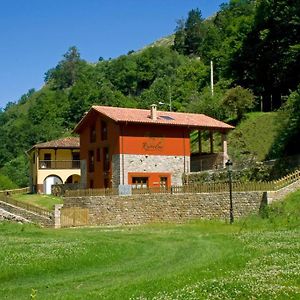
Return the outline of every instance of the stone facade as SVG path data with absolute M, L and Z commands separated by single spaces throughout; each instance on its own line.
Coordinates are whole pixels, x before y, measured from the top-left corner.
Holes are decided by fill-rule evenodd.
M 153 173 L 165 172 L 173 174 L 171 178 L 172 185 L 182 185 L 182 174 L 190 171 L 190 156 L 171 156 L 149 155 L 116 154 L 112 158 L 112 183 L 113 187 L 117 187 L 121 184 L 128 184 L 128 172 L 136 172 L 134 173 L 143 172 Z
M 174 195 L 170 194 L 136 195 L 128 196 L 95 197 L 65 198 L 64 208 L 74 207 L 89 208 L 89 219 L 90 225 L 132 225 L 163 222 L 182 222 L 195 219 L 214 219 L 229 220 L 229 197 L 228 193 L 222 193 L 206 194 L 178 194 Z M 266 201 L 265 192 L 241 192 L 233 194 L 234 217 L 239 218 L 253 213 L 257 213 Z

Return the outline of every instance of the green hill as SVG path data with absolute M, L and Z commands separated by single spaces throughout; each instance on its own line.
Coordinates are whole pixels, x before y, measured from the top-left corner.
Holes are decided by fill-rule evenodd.
M 243 121 L 229 134 L 228 141 L 228 151 L 230 155 L 234 161 L 242 161 L 247 160 L 262 161 L 266 159 L 280 131 L 280 125 L 277 121 L 278 113 L 274 112 L 262 113 L 263 112 L 248 113 Z

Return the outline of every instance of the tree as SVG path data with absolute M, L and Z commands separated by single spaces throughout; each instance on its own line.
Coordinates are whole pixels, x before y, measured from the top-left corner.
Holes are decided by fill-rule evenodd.
M 188 111 L 194 113 L 201 113 L 222 120 L 226 119 L 226 113 L 225 115 L 224 107 L 222 104 L 222 100 L 227 89 L 230 83 L 231 82 L 225 81 L 219 81 L 214 87 L 214 95 L 211 94 L 211 87 L 209 86 L 204 87 L 198 95 L 198 97 L 195 97 L 188 107 Z
M 181 19 L 177 21 L 177 26 L 175 30 L 174 44 L 172 48 L 173 49 L 179 53 L 181 54 L 185 54 L 185 42 L 186 36 L 185 27 L 185 23 L 184 19 Z
M 199 47 L 203 39 L 203 34 L 202 30 L 203 28 L 202 24 L 203 20 L 201 12 L 197 7 L 197 9 L 193 9 L 188 13 L 188 17 L 185 23 L 185 33 L 186 31 L 185 40 L 185 44 L 186 54 L 197 54 L 198 52 Z
M 271 0 L 261 0 L 257 2 L 256 14 L 253 27 L 244 42 L 242 47 L 236 54 L 232 62 L 232 67 L 237 83 L 252 89 L 258 95 L 262 95 L 264 102 L 264 110 L 269 111 L 280 107 L 282 103 L 281 96 L 289 94 L 289 90 L 294 90 L 297 86 L 300 80 L 300 74 L 298 71 L 300 67 L 300 0 L 293 1 L 289 0 L 269 1 Z
M 56 89 L 62 89 L 70 87 L 74 84 L 76 80 L 81 67 L 85 62 L 80 58 L 80 54 L 78 50 L 74 45 L 68 49 L 68 51 L 63 55 L 64 59 L 58 63 L 58 64 L 54 69 L 50 69 L 49 71 L 45 73 L 45 82 L 51 86 Z
M 28 160 L 26 156 L 25 158 L 25 154 L 21 154 L 21 155 L 4 164 L 3 168 L 1 170 L 1 174 L 5 175 L 6 176 L 15 184 L 19 187 L 27 187 L 29 184 L 28 176 L 29 174 L 28 169 L 29 171 Z
M 238 86 L 228 90 L 222 100 L 222 106 L 224 107 L 225 111 L 228 115 L 228 117 L 234 118 L 240 121 L 246 112 L 253 108 L 255 102 L 255 98 L 253 94 L 249 89 L 245 89 L 240 86 Z
M 277 122 L 281 127 L 276 140 L 269 154 L 269 158 L 276 158 L 281 157 L 298 154 L 300 153 L 300 147 L 299 143 L 300 135 L 300 113 L 299 115 L 300 107 L 300 83 L 297 89 L 289 95 L 287 102 L 283 106 L 278 113 L 278 118 Z

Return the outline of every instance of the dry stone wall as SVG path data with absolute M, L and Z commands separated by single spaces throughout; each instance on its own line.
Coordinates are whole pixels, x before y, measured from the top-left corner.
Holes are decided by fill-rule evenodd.
M 64 207 L 80 207 L 89 209 L 89 219 L 90 225 L 127 225 L 142 224 L 164 222 L 182 222 L 195 219 L 216 219 L 229 220 L 229 197 L 228 193 L 215 193 L 213 194 L 178 194 L 174 195 L 168 194 L 136 195 L 129 196 L 91 197 L 65 198 L 65 202 Z M 234 215 L 236 219 L 253 213 L 257 213 L 265 202 L 266 197 L 264 192 L 242 192 L 233 194 L 233 199 Z

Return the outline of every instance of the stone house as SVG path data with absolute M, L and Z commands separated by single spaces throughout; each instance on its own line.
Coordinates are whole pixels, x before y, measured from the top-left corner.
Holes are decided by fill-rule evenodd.
M 208 168 L 223 167 L 227 157 L 227 142 L 226 135 L 233 127 L 225 123 L 202 114 L 197 114 L 161 111 L 157 110 L 156 105 L 152 105 L 150 110 L 123 108 L 103 106 L 93 106 L 75 127 L 74 132 L 80 135 L 80 159 L 86 162 L 86 175 L 82 180 L 88 188 L 106 188 L 129 184 L 136 188 L 147 187 L 166 187 L 182 184 L 182 174 L 190 171 L 194 160 L 198 166 Z M 191 155 L 190 136 L 191 131 L 197 131 L 198 143 L 198 150 L 197 155 Z M 222 151 L 214 154 L 214 144 L 213 137 L 216 132 L 222 136 Z M 210 140 L 210 153 L 202 153 L 202 132 L 206 132 Z

